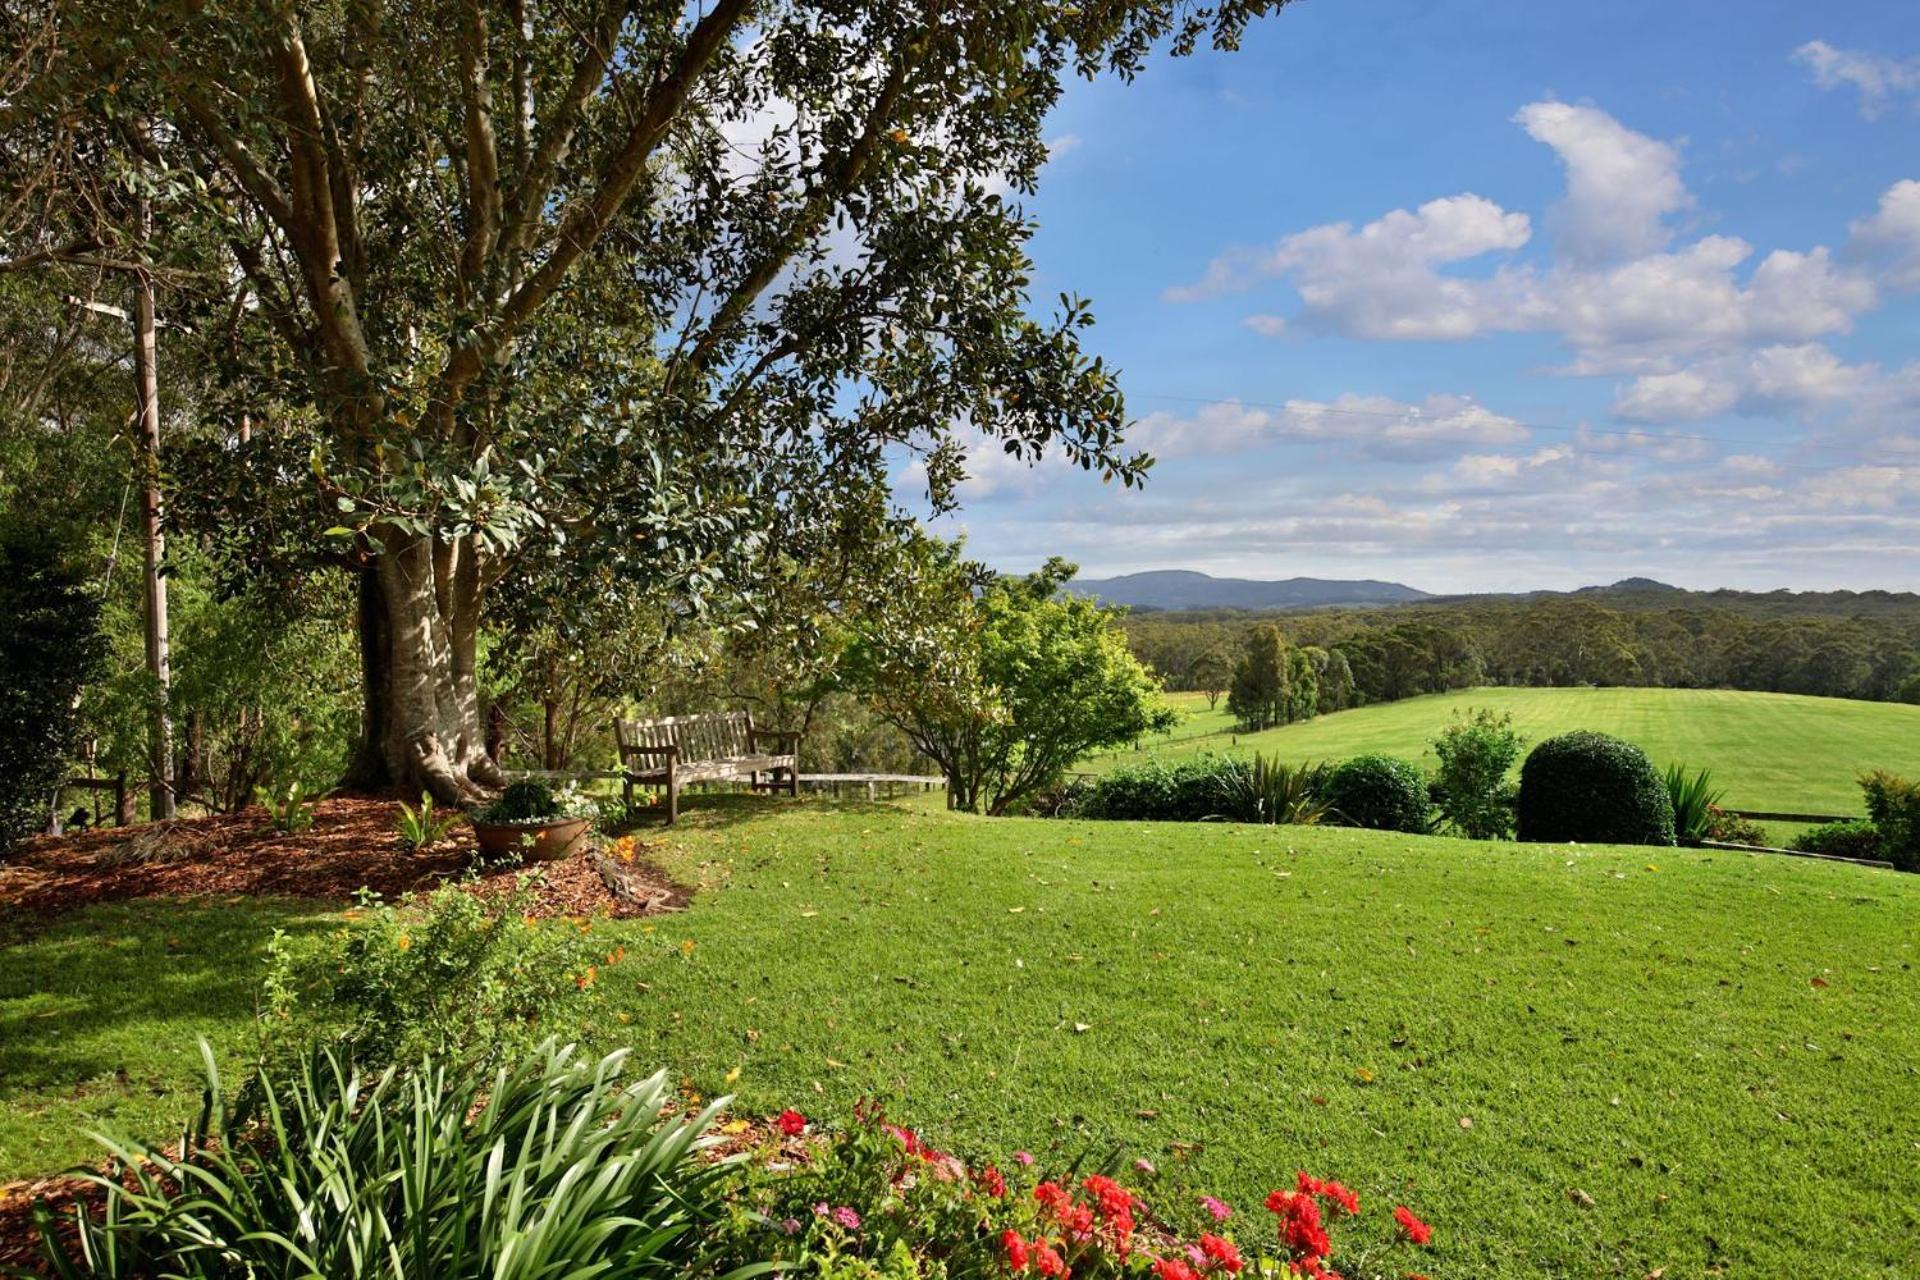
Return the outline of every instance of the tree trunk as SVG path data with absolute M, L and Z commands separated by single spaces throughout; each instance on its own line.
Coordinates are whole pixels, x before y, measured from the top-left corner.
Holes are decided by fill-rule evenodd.
M 363 677 L 363 719 L 361 740 L 347 782 L 356 789 L 432 795 L 439 804 L 456 805 L 483 800 L 505 780 L 488 751 L 477 693 L 476 650 L 482 587 L 476 549 L 470 540 L 451 543 L 391 532 L 381 538 L 380 554 L 363 574 L 359 600 Z

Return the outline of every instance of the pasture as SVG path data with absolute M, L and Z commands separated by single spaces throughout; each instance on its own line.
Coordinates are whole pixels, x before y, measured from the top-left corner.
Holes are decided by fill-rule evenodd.
M 1288 761 L 1335 760 L 1377 750 L 1432 765 L 1430 741 L 1456 711 L 1485 707 L 1509 714 L 1530 745 L 1558 733 L 1583 728 L 1612 734 L 1642 746 L 1659 769 L 1676 760 L 1691 768 L 1710 768 L 1730 807 L 1760 811 L 1853 814 L 1863 811 L 1855 778 L 1863 770 L 1882 767 L 1909 774 L 1920 772 L 1920 706 L 1747 691 L 1632 688 L 1540 688 L 1484 687 L 1352 709 L 1255 734 L 1236 734 L 1224 704 L 1209 712 L 1203 694 L 1170 694 L 1188 717 L 1165 737 L 1143 743 L 1143 750 L 1114 752 L 1089 759 L 1082 767 L 1097 773 L 1154 756 L 1169 760 L 1206 751 L 1245 754 L 1261 751 Z
M 654 852 L 696 894 L 685 913 L 593 926 L 630 957 L 602 975 L 604 1005 L 593 1024 L 554 1028 L 603 1048 L 625 1043 L 707 1096 L 733 1086 L 748 1114 L 793 1106 L 830 1118 L 873 1096 L 961 1151 L 1117 1152 L 1155 1164 L 1154 1199 L 1178 1206 L 1193 1188 L 1217 1190 L 1245 1213 L 1298 1167 L 1351 1182 L 1371 1208 L 1416 1203 L 1440 1234 L 1422 1269 L 1439 1277 L 1787 1275 L 1911 1276 L 1920 1265 L 1920 928 L 1920 877 L 1803 860 L 1674 849 L 1498 845 L 1337 829 L 989 820 L 889 806 L 719 798 L 695 806 Z M 85 1155 L 79 1122 L 162 1135 L 195 1104 L 193 1036 L 207 1034 L 230 1062 L 247 1055 L 259 958 L 276 926 L 296 945 L 341 921 L 330 907 L 154 901 L 84 909 L 12 934 L 0 970 L 0 1178 L 39 1174 Z

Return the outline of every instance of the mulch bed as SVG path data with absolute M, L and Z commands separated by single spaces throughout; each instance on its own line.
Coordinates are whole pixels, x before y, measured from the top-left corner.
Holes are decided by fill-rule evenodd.
M 264 810 L 88 831 L 24 841 L 0 867 L 0 914 L 43 920 L 88 904 L 166 898 L 281 897 L 349 903 L 364 886 L 391 900 L 478 872 L 469 889 L 485 897 L 510 892 L 522 867 L 476 865 L 477 851 L 470 832 L 459 832 L 429 851 L 403 851 L 395 834 L 396 801 L 336 796 L 319 802 L 312 828 L 298 835 L 276 831 Z M 687 890 L 675 885 L 648 860 L 643 842 L 627 857 L 591 849 L 542 866 L 535 914 L 554 916 L 639 916 L 678 909 L 688 898 Z M 32 1205 L 41 1199 L 63 1213 L 79 1195 L 97 1204 L 99 1191 L 69 1176 L 0 1184 L 0 1268 L 34 1269 L 41 1265 Z
M 311 829 L 296 835 L 276 831 L 264 809 L 254 807 L 240 813 L 87 831 L 24 841 L 0 867 L 0 911 L 44 918 L 88 904 L 159 898 L 275 897 L 350 902 L 363 886 L 389 898 L 432 887 L 476 869 L 476 849 L 470 832 L 461 831 L 429 851 L 402 850 L 395 832 L 397 801 L 336 796 L 318 803 Z M 586 851 L 546 865 L 538 890 L 538 914 L 638 916 L 679 907 L 688 896 L 647 861 L 643 844 L 630 862 Z M 474 891 L 488 895 L 509 891 L 521 867 L 478 865 Z

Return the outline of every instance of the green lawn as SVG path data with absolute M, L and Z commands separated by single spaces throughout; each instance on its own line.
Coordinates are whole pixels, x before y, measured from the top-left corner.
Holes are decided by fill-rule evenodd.
M 1876 766 L 1920 775 L 1920 706 L 1745 691 L 1614 688 L 1546 689 L 1489 687 L 1378 704 L 1252 735 L 1236 735 L 1223 707 L 1209 712 L 1202 694 L 1170 695 L 1188 717 L 1165 738 L 1144 744 L 1145 750 L 1101 756 L 1083 766 L 1097 772 L 1157 755 L 1167 760 L 1204 751 L 1276 753 L 1286 760 L 1332 760 L 1377 750 L 1432 763 L 1429 743 L 1457 709 L 1488 707 L 1510 714 L 1529 743 L 1575 728 L 1612 733 L 1641 745 L 1661 769 L 1672 761 L 1711 769 L 1730 806 L 1760 811 L 1853 814 L 1862 812 L 1856 774 Z
M 588 1040 L 631 1044 L 710 1094 L 736 1066 L 743 1106 L 836 1116 L 873 1093 L 961 1149 L 1099 1151 L 1115 1145 L 1162 1166 L 1161 1195 L 1204 1186 L 1247 1209 L 1298 1166 L 1351 1181 L 1379 1213 L 1396 1199 L 1417 1205 L 1441 1232 L 1427 1271 L 1438 1277 L 1788 1275 L 1896 1277 L 1920 1271 L 1920 877 L 1793 859 L 1672 850 L 1493 845 L 1342 830 L 987 820 L 897 808 L 758 800 L 696 808 L 670 839 L 669 864 L 703 890 L 685 914 L 611 926 L 634 954 L 602 977 L 611 1006 Z M 83 1118 L 156 1134 L 190 1107 L 194 1033 L 240 1053 L 261 949 L 274 927 L 309 933 L 327 921 L 295 906 L 143 906 L 80 911 L 0 952 L 0 1178 L 43 1172 L 86 1153 L 70 1128 Z

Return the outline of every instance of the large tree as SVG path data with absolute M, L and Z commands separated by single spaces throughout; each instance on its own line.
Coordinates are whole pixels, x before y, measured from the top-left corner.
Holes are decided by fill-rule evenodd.
M 0 0 L 11 31 L 33 40 L 42 72 L 12 110 L 41 122 L 108 117 L 141 167 L 198 193 L 193 220 L 225 247 L 209 271 L 244 283 L 244 314 L 279 354 L 268 393 L 312 444 L 313 474 L 340 552 L 364 564 L 359 610 L 367 701 L 358 782 L 407 782 L 453 800 L 497 780 L 484 751 L 474 668 L 484 599 L 527 550 L 592 539 L 614 566 L 697 598 L 759 549 L 760 515 L 797 475 L 869 487 L 905 449 L 924 455 L 933 502 L 947 503 L 962 469 L 961 429 L 1031 458 L 1045 448 L 1130 483 L 1146 462 L 1123 451 L 1121 402 L 1109 372 L 1079 349 L 1088 311 L 1070 297 L 1046 320 L 1029 313 L 1025 217 L 1003 193 L 1031 190 L 1045 155 L 1040 127 L 1068 72 L 1133 74 L 1158 47 L 1232 46 L 1247 20 L 1285 0 L 1070 2 L 1063 0 L 702 0 L 153 0 Z M 54 245 L 32 251 L 103 253 L 101 245 Z

